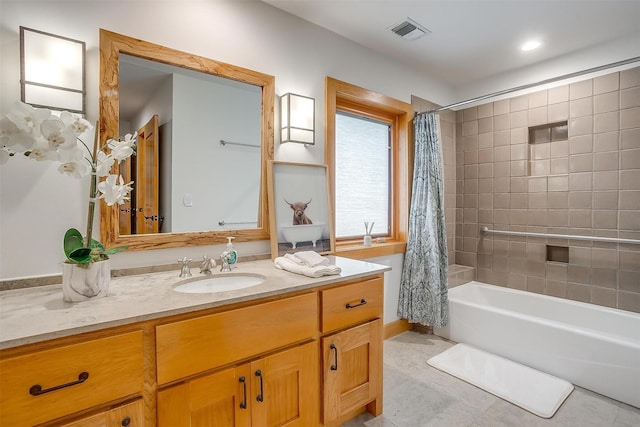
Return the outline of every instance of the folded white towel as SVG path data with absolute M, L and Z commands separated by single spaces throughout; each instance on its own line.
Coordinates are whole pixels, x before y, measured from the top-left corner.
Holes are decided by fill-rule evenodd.
M 299 258 L 294 254 L 285 254 L 284 257 L 285 258 L 299 265 L 306 266 L 304 265 L 308 265 L 300 258 Z
M 274 261 L 275 267 L 294 273 L 304 275 L 309 277 L 316 278 L 327 275 L 336 275 L 341 273 L 341 269 L 334 265 L 311 267 L 299 264 L 285 257 L 277 257 Z
M 329 259 L 322 256 L 314 251 L 299 251 L 292 255 L 299 259 L 305 264 L 310 267 L 325 266 L 331 265 Z

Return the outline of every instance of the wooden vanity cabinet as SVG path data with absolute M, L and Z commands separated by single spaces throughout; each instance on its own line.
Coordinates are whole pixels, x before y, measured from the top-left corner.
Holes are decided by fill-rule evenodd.
M 116 407 L 98 414 L 67 423 L 58 425 L 61 427 L 140 427 L 144 426 L 143 407 L 143 401 L 140 399 L 134 402 Z
M 318 357 L 317 341 L 312 340 L 318 333 L 318 302 L 317 291 L 301 295 L 157 326 L 156 331 L 157 364 L 159 389 L 157 403 L 158 426 L 196 425 L 201 426 L 268 426 L 309 427 L 318 425 L 319 400 Z M 178 384 L 167 384 L 184 380 Z
M 158 392 L 158 427 L 169 426 L 233 427 L 266 426 L 307 427 L 318 425 L 318 403 L 317 342 L 309 342 L 235 367 L 226 369 L 167 388 Z
M 140 395 L 143 388 L 143 335 L 141 330 L 95 339 L 90 339 L 69 344 L 43 348 L 0 360 L 0 425 L 16 427 L 40 424 L 102 406 L 130 396 Z
M 323 421 L 325 426 L 338 425 L 350 418 L 364 407 L 375 416 L 382 414 L 382 403 L 383 339 L 382 328 L 383 300 L 383 279 L 380 277 L 320 292 L 322 305 L 322 331 L 324 335 L 321 340 L 323 385 Z

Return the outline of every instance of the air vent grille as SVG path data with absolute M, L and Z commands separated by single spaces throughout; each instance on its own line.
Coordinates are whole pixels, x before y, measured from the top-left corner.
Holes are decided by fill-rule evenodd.
M 423 36 L 431 33 L 430 31 L 409 18 L 408 17 L 405 21 L 392 27 L 391 31 L 406 40 L 415 40 Z

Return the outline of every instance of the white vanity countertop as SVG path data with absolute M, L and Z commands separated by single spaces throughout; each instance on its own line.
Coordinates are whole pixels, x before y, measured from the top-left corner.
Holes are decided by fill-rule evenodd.
M 391 270 L 388 266 L 340 257 L 329 256 L 333 264 L 341 267 L 341 274 L 312 278 L 277 269 L 271 260 L 238 262 L 232 271 L 236 273 L 251 273 L 264 275 L 267 279 L 259 285 L 239 290 L 204 294 L 190 294 L 173 291 L 174 287 L 185 280 L 178 277 L 179 270 L 112 278 L 108 297 L 76 303 L 67 303 L 62 300 L 62 285 L 41 286 L 0 292 L 0 349 L 4 349 L 66 336 L 178 314 L 237 303 L 335 283 L 349 279 L 355 279 Z M 193 279 L 209 277 L 199 274 L 197 268 L 192 268 Z

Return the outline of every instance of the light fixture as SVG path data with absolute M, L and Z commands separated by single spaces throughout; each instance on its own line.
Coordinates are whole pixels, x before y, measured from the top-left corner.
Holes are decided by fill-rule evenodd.
M 306 144 L 315 144 L 315 99 L 310 97 L 288 93 L 280 97 L 281 111 L 281 143 L 290 142 L 294 142 Z
M 533 50 L 541 46 L 542 43 L 538 40 L 531 40 L 526 42 L 521 46 L 521 50 L 524 51 L 528 51 Z
M 20 26 L 21 86 L 21 97 L 22 101 L 35 107 L 42 107 L 85 114 L 86 108 L 85 73 L 85 54 L 86 46 L 85 42 L 72 39 Z

